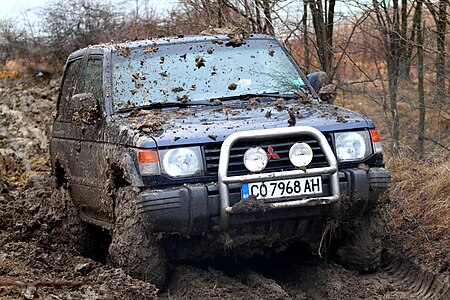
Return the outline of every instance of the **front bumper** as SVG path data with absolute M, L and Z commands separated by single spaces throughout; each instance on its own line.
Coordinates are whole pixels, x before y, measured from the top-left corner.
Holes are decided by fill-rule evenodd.
M 219 185 L 214 182 L 209 184 L 192 184 L 160 190 L 147 189 L 141 192 L 138 197 L 137 204 L 138 211 L 149 231 L 154 232 L 165 232 L 170 233 L 174 232 L 184 234 L 204 233 L 216 226 L 222 224 L 220 217 L 222 209 L 219 193 Z M 323 217 L 334 216 L 338 213 L 342 202 L 346 201 L 345 209 L 349 209 L 364 212 L 388 188 L 390 180 L 390 172 L 383 168 L 372 168 L 368 170 L 354 169 L 341 169 L 338 173 L 340 193 L 339 199 L 335 202 L 296 207 L 286 207 L 277 209 L 241 214 L 229 214 L 228 226 L 239 226 L 245 224 L 267 222 L 284 219 L 296 219 L 314 216 Z M 229 207 L 231 207 L 241 200 L 240 184 L 228 184 Z M 330 194 L 332 189 L 332 181 L 323 180 L 323 189 L 325 193 Z

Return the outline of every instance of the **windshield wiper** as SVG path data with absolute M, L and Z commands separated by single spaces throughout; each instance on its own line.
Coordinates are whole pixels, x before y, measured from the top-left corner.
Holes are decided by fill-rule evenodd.
M 222 101 L 233 100 L 244 100 L 252 98 L 261 97 L 276 98 L 291 99 L 295 99 L 300 98 L 300 96 L 296 94 L 281 94 L 277 92 L 275 93 L 253 93 L 243 94 L 232 96 L 228 96 L 217 98 L 215 98 Z
M 164 108 L 179 107 L 200 106 L 213 106 L 214 104 L 208 101 L 190 101 L 188 102 L 157 102 L 144 105 L 135 107 L 123 108 L 116 111 L 119 112 L 128 112 L 132 111 L 136 109 L 144 109 L 142 110 L 157 108 Z

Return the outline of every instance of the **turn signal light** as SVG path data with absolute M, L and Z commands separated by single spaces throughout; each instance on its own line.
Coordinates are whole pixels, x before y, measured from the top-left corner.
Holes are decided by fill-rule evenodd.
M 153 149 L 141 149 L 139 150 L 138 151 L 138 162 L 141 163 L 152 163 L 159 162 L 159 156 L 157 150 Z
M 372 140 L 372 142 L 380 142 L 381 140 L 381 139 L 377 131 L 378 130 L 372 129 L 370 130 L 368 131 L 370 131 L 370 135 Z
M 369 130 L 372 141 L 372 142 L 374 153 L 382 153 L 382 148 L 381 139 L 377 131 L 378 130 L 372 129 L 370 130 Z

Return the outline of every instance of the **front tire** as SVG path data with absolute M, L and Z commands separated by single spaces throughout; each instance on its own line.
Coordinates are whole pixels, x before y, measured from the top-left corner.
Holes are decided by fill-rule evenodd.
M 381 263 L 382 241 L 385 223 L 383 216 L 379 212 L 370 210 L 362 215 L 349 220 L 347 225 L 343 227 L 343 233 L 342 237 L 338 243 L 338 247 L 336 253 L 336 257 L 338 262 L 347 268 L 354 269 L 362 273 L 368 273 L 375 272 L 379 267 Z
M 114 266 L 124 269 L 130 276 L 153 283 L 159 288 L 163 287 L 166 279 L 167 267 L 167 260 L 165 256 L 165 252 L 160 241 L 146 230 L 142 221 L 136 209 L 136 194 L 131 187 L 125 187 L 119 189 L 116 194 L 115 219 L 115 225 L 112 234 L 112 241 L 109 249 L 108 262 Z

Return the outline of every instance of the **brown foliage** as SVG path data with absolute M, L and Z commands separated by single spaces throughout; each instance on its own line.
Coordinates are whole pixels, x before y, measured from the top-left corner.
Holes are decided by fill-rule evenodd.
M 416 258 L 434 267 L 444 268 L 440 271 L 450 272 L 448 264 L 450 257 L 448 250 L 450 235 L 450 186 L 448 180 L 450 176 L 450 165 L 448 152 L 444 151 L 434 153 L 425 160 L 418 160 L 408 155 L 402 155 L 396 158 L 388 158 L 387 165 L 392 173 L 393 182 L 390 191 L 391 201 L 387 228 L 389 234 L 388 239 L 391 250 L 403 256 L 408 255 Z

